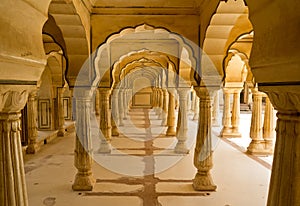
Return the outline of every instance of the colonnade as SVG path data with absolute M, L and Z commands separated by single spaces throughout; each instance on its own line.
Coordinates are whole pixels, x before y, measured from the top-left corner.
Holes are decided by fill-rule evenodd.
M 274 109 L 271 103 L 269 97 L 265 93 L 258 91 L 258 87 L 253 87 L 255 88 L 251 88 L 251 97 L 253 97 L 252 113 L 251 118 L 250 132 L 249 137 L 251 138 L 251 142 L 247 149 L 247 153 L 255 155 L 272 155 L 274 148 L 275 124 L 275 120 Z M 241 89 L 234 89 L 223 87 L 224 98 L 223 119 L 223 127 L 220 134 L 220 137 L 225 138 L 232 138 L 241 137 L 239 130 L 240 106 L 240 95 Z M 233 102 L 231 105 L 230 95 L 233 94 Z M 265 107 L 263 112 L 263 97 L 265 100 Z
M 159 119 L 162 120 L 161 124 L 166 127 L 166 136 L 176 136 L 177 143 L 174 149 L 174 153 L 187 154 L 189 150 L 186 145 L 188 125 L 187 125 L 189 116 L 188 111 L 188 105 L 192 111 L 199 113 L 199 108 L 201 111 L 198 122 L 197 141 L 194 164 L 198 171 L 193 182 L 195 190 L 215 190 L 216 186 L 214 185 L 210 176 L 210 170 L 212 167 L 212 156 L 210 131 L 211 127 L 211 115 L 212 98 L 209 92 L 202 88 L 194 88 L 193 95 L 191 99 L 191 88 L 153 88 L 153 108 Z M 129 103 L 132 95 L 128 93 L 129 89 L 114 88 L 112 91 L 110 88 L 98 88 L 100 101 L 98 105 L 101 108 L 95 109 L 100 111 L 100 129 L 102 133 L 98 153 L 110 153 L 111 149 L 110 142 L 114 128 L 111 123 L 114 122 L 116 127 L 123 127 L 123 121 L 126 117 L 131 104 L 124 103 L 125 99 Z M 91 161 L 90 156 L 91 151 L 82 149 L 86 147 L 89 148 L 90 140 L 90 132 L 88 128 L 90 123 L 88 114 L 91 109 L 91 97 L 82 96 L 82 94 L 77 94 L 76 101 L 77 111 L 82 115 L 76 115 L 76 121 L 84 127 L 79 127 L 77 132 L 75 156 L 75 165 L 78 170 L 73 186 L 73 190 L 92 190 L 94 182 L 91 170 Z M 180 105 L 177 113 L 175 107 L 176 97 L 177 92 Z M 109 108 L 109 98 L 111 98 L 111 112 Z M 194 114 L 191 119 L 196 119 Z M 178 117 L 175 116 L 178 112 Z M 80 146 L 80 143 L 85 146 Z M 115 133 L 117 136 L 119 133 Z

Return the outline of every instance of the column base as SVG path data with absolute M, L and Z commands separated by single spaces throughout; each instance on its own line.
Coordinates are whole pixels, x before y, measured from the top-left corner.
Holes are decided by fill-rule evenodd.
M 94 187 L 95 181 L 95 180 L 92 175 L 84 175 L 76 174 L 74 184 L 73 182 L 72 189 L 75 191 L 92 191 Z
M 263 140 L 262 141 L 258 140 L 252 140 L 252 141 L 248 147 L 247 149 L 247 153 L 252 155 L 261 156 L 272 155 L 273 153 L 273 151 L 269 149 L 267 149 L 265 148 L 265 144 Z
M 174 151 L 176 152 L 174 153 L 181 154 L 188 154 L 189 152 L 189 150 L 186 146 L 185 142 L 181 142 L 179 140 L 175 147 Z
M 192 119 L 193 120 L 198 120 L 199 119 L 199 115 L 197 114 L 198 115 L 195 114 Z
M 110 143 L 108 143 L 105 141 L 101 141 L 100 146 L 98 150 L 98 153 L 111 153 L 111 147 Z
M 65 129 L 61 130 L 59 130 L 57 134 L 57 136 L 62 137 L 64 137 L 66 132 L 65 133 Z
M 166 136 L 175 136 L 176 135 L 176 131 L 175 131 L 174 127 L 172 127 L 168 126 L 168 128 L 166 132 Z
M 217 119 L 213 119 L 212 122 L 212 127 L 220 127 L 220 125 Z
M 227 129 L 227 128 L 225 129 L 223 128 L 220 134 L 220 137 L 225 138 L 241 138 L 242 136 L 240 132 L 235 132 L 231 129 Z
M 193 188 L 198 191 L 216 191 L 217 186 L 213 183 L 211 176 L 209 173 L 201 174 L 197 173 L 194 179 L 193 180 Z
M 163 119 L 161 123 L 161 126 L 167 126 L 167 120 Z
M 26 154 L 34 154 L 41 148 L 37 145 L 39 144 L 29 144 L 26 149 Z
M 113 127 L 112 130 L 112 136 L 119 136 L 119 132 L 117 128 L 118 127 Z

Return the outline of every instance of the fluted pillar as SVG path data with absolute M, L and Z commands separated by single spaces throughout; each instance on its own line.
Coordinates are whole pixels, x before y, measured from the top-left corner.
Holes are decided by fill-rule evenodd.
M 195 89 L 197 94 L 200 98 L 200 112 L 199 116 L 197 136 L 194 157 L 194 164 L 197 169 L 197 173 L 193 181 L 193 186 L 195 190 L 204 191 L 216 191 L 216 186 L 213 182 L 210 172 L 213 166 L 212 153 L 211 124 L 211 97 L 209 93 L 206 88 L 196 87 Z
M 122 89 L 118 89 L 118 107 L 119 111 L 118 109 L 119 115 L 119 123 L 118 121 L 119 126 L 124 126 L 123 120 L 124 118 L 124 106 L 123 102 L 124 102 L 122 91 Z
M 163 105 L 162 120 L 161 125 L 164 126 L 166 126 L 167 125 L 168 111 L 169 98 L 167 89 L 163 89 Z
M 198 120 L 199 116 L 199 98 L 196 94 L 196 92 L 194 92 L 195 101 L 194 104 L 194 114 L 192 119 L 194 120 Z
M 92 174 L 92 156 L 91 133 L 91 116 L 90 118 L 92 102 L 92 97 L 89 92 L 84 90 L 76 89 L 74 96 L 76 100 L 76 137 L 74 158 L 75 158 L 74 162 L 76 169 L 77 167 L 77 172 L 72 188 L 75 191 L 90 191 L 94 188 L 95 181 Z
M 114 94 L 112 96 L 112 103 L 111 101 L 112 106 L 111 111 L 112 116 L 111 120 L 112 128 L 111 134 L 112 132 L 112 136 L 118 136 L 119 134 L 118 128 L 117 126 L 119 123 L 119 118 L 118 101 L 119 103 L 118 98 L 118 94 L 117 89 L 115 89 L 113 90 Z
M 266 97 L 266 101 L 264 117 L 263 130 L 263 138 L 265 142 L 265 153 L 270 155 L 273 154 L 274 150 L 274 138 L 275 134 L 274 123 L 274 109 L 268 97 Z
M 192 105 L 191 94 L 191 90 L 190 88 L 187 94 L 187 113 L 190 114 L 191 114 L 192 110 Z
M 100 141 L 100 146 L 98 152 L 101 153 L 110 153 L 111 151 L 111 147 L 110 143 L 111 139 L 111 113 L 109 109 L 109 99 L 111 91 L 110 88 L 99 88 L 100 96 L 100 106 L 101 110 L 100 115 L 100 131 L 101 131 L 100 135 L 101 143 Z
M 95 91 L 95 113 L 98 117 L 100 114 L 100 98 L 99 91 L 97 88 Z
M 58 110 L 58 134 L 56 135 L 60 136 L 64 136 L 65 132 L 64 124 L 65 124 L 64 112 L 63 99 L 64 88 L 57 88 L 57 98 L 58 108 L 57 106 Z
M 212 125 L 213 127 L 217 127 L 221 126 L 219 124 L 219 90 L 217 90 L 214 95 L 213 102 L 212 117 Z
M 155 114 L 158 115 L 158 119 L 160 117 L 161 109 L 160 107 L 161 103 L 161 99 L 160 88 L 156 88 L 156 105 Z
M 175 89 L 169 91 L 169 105 L 168 109 L 167 126 L 168 126 L 166 134 L 168 136 L 174 136 L 176 135 L 175 124 Z
M 0 205 L 7 206 L 28 206 L 28 202 L 26 185 L 24 167 L 22 151 L 21 140 L 21 119 L 20 121 L 21 113 L 21 109 L 23 109 L 26 103 L 28 96 L 28 91 L 14 91 L 10 90 L 6 92 L 1 92 L 0 99 L 1 106 L 0 109 L 0 158 L 1 165 L 0 170 Z
M 223 127 L 220 136 L 223 137 L 231 137 L 231 117 L 230 100 L 230 94 L 231 94 L 229 89 L 224 88 L 223 90 L 224 94 L 224 100 L 223 117 Z
M 234 89 L 233 94 L 233 98 L 232 113 L 231 122 L 232 126 L 231 131 L 231 137 L 240 137 L 242 136 L 240 132 L 239 131 L 240 113 L 240 95 L 241 89 Z
M 300 99 L 299 86 L 289 87 L 284 90 L 280 88 L 267 88 L 265 89 L 274 107 L 277 111 L 276 143 L 275 147 L 271 178 L 268 199 L 268 206 L 287 206 L 285 205 L 298 206 L 300 203 Z
M 127 100 L 128 102 L 127 95 L 127 90 L 125 87 L 122 91 L 121 89 L 122 93 L 123 99 L 123 119 L 126 120 L 127 120 L 128 103 Z M 100 104 L 101 106 L 101 102 L 100 100 Z
M 185 154 L 189 152 L 189 151 L 186 145 L 187 136 L 188 126 L 188 106 L 187 101 L 190 90 L 190 88 L 179 88 L 177 89 L 179 96 L 179 106 L 177 130 L 177 136 L 176 136 L 178 141 L 175 148 L 175 152 L 178 153 Z
M 164 113 L 163 109 L 164 95 L 163 89 L 159 89 L 159 110 L 158 119 L 162 119 L 163 117 L 163 113 Z
M 251 121 L 250 132 L 250 137 L 252 140 L 247 150 L 248 153 L 256 155 L 264 155 L 265 150 L 264 152 L 265 147 L 264 140 L 262 134 L 262 99 L 263 93 L 258 91 L 257 88 L 253 88 L 253 104 Z
M 35 154 L 39 149 L 39 147 L 37 143 L 38 132 L 37 125 L 37 112 L 38 114 L 37 105 L 37 91 L 34 91 L 30 93 L 28 97 L 27 108 L 27 118 L 28 138 L 28 145 L 26 149 L 26 153 L 29 154 Z

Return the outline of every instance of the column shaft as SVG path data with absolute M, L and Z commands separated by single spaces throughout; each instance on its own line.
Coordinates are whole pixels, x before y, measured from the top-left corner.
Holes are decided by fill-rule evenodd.
M 112 136 L 118 136 L 119 134 L 118 128 L 117 126 L 119 123 L 119 118 L 118 101 L 118 93 L 116 89 L 114 89 L 113 92 L 114 92 L 112 96 L 112 103 L 111 101 L 112 107 L 111 111 L 112 116 L 111 120 L 112 128 Z
M 189 95 L 188 94 L 190 90 L 190 88 L 179 88 L 177 89 L 179 96 L 179 103 L 180 101 L 178 116 L 177 132 L 177 136 L 176 136 L 178 141 L 176 146 L 175 148 L 175 152 L 185 154 L 189 152 L 188 148 L 186 146 L 187 135 L 188 127 L 188 107 L 187 100 Z
M 217 127 L 221 126 L 219 124 L 219 90 L 215 92 L 214 98 L 212 114 L 212 126 Z
M 168 111 L 167 126 L 168 126 L 166 134 L 168 136 L 174 136 L 176 135 L 175 124 L 175 95 L 174 93 L 176 92 L 170 92 L 169 90 L 169 104 Z
M 100 147 L 98 151 L 100 153 L 110 153 L 111 151 L 111 147 L 110 143 L 111 139 L 111 113 L 109 109 L 109 100 L 110 92 L 111 92 L 109 88 L 101 88 L 99 89 L 100 95 L 100 106 L 101 110 L 100 117 L 100 130 L 102 133 L 103 134 L 100 133 L 100 137 L 101 141 L 100 143 Z
M 64 136 L 65 132 L 64 124 L 65 124 L 64 112 L 63 99 L 64 88 L 57 88 L 57 95 L 58 111 L 58 136 Z
M 38 151 L 39 147 L 37 143 L 38 134 L 37 123 L 37 111 L 38 113 L 37 106 L 37 92 L 35 91 L 31 93 L 30 93 L 28 98 L 27 107 L 27 118 L 28 134 L 28 138 L 29 140 L 28 145 L 26 149 L 26 153 L 29 154 L 34 154 Z
M 118 99 L 119 117 L 119 126 L 124 126 L 123 120 L 124 118 L 124 106 L 123 102 L 124 102 L 122 91 L 122 89 L 119 89 L 118 92 L 119 101 Z
M 169 98 L 167 89 L 163 89 L 163 96 L 164 94 L 163 103 L 162 121 L 161 125 L 163 126 L 166 126 L 167 124 L 168 112 L 168 108 Z
M 220 135 L 222 137 L 231 137 L 231 122 L 230 105 L 230 91 L 228 89 L 224 89 L 224 100 L 223 117 L 223 128 Z
M 199 116 L 199 97 L 195 94 L 197 93 L 194 93 L 195 99 L 194 107 L 194 111 L 193 120 L 198 120 Z
M 240 90 L 234 90 L 233 100 L 232 115 L 231 119 L 232 125 L 231 137 L 242 137 L 241 132 L 240 134 L 239 129 L 240 111 Z
M 273 154 L 274 150 L 274 138 L 275 134 L 274 123 L 274 109 L 268 97 L 266 97 L 266 101 L 264 117 L 263 130 L 263 138 L 265 142 L 265 150 L 266 154 Z

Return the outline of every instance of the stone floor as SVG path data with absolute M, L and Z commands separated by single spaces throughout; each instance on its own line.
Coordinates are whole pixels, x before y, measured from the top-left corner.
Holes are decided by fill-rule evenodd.
M 191 184 L 196 171 L 193 165 L 193 147 L 196 134 L 197 121 L 189 121 L 188 144 L 191 149 L 189 155 L 177 155 L 173 151 L 176 141 L 175 137 L 165 137 L 162 133 L 167 129 L 160 126 L 161 120 L 158 119 L 153 110 L 131 110 L 124 126 L 120 128 L 121 135 L 112 139 L 112 153 L 108 155 L 97 154 L 99 143 L 97 121 L 93 121 L 93 135 L 94 157 L 93 172 L 96 182 L 94 190 L 90 192 L 73 192 L 71 187 L 76 171 L 73 165 L 74 133 L 62 138 L 54 140 L 41 149 L 37 155 L 25 155 L 25 166 L 29 200 L 29 206 L 70 206 L 94 206 L 99 205 L 112 206 L 194 206 L 199 205 L 222 206 L 262 206 L 266 204 L 270 172 L 271 158 L 267 157 L 259 158 L 244 154 L 245 146 L 249 140 L 250 114 L 241 114 L 241 130 L 244 138 L 223 140 L 217 137 L 220 128 L 213 128 L 214 166 L 212 170 L 212 176 L 215 183 L 218 187 L 216 192 L 195 192 Z

